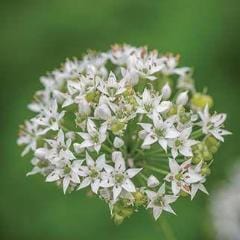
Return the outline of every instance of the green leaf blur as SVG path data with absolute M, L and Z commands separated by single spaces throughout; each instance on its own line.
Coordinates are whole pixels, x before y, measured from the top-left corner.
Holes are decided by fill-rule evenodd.
M 20 150 L 16 144 L 18 127 L 30 114 L 26 107 L 35 91 L 40 88 L 39 76 L 56 67 L 68 57 L 80 57 L 88 49 L 107 50 L 112 43 L 128 43 L 138 46 L 145 45 L 163 52 L 179 53 L 181 57 L 181 65 L 194 66 L 196 83 L 199 89 L 208 86 L 208 92 L 213 96 L 216 110 L 228 113 L 227 128 L 235 134 L 226 138 L 226 142 L 217 154 L 207 186 L 210 194 L 218 184 L 227 178 L 227 174 L 240 152 L 239 104 L 240 86 L 240 34 L 239 29 L 240 17 L 239 10 L 240 4 L 233 0 L 203 0 L 199 1 L 187 0 L 178 1 L 156 0 L 67 0 L 38 0 L 0 0 L 0 80 L 1 84 L 0 107 L 1 136 L 0 141 L 0 179 L 1 185 L 0 208 L 0 240 L 13 240 L 18 239 L 51 240 L 100 239 L 109 240 L 143 240 L 164 239 L 160 224 L 154 222 L 151 216 L 145 211 L 136 214 L 119 226 L 115 226 L 111 219 L 106 205 L 94 197 L 86 197 L 81 191 L 65 195 L 53 184 L 46 184 L 40 176 L 25 177 L 31 167 L 28 158 L 21 159 Z M 194 201 L 184 200 L 176 204 L 177 217 L 164 214 L 164 219 L 172 228 L 176 239 L 208 240 L 214 238 L 208 206 L 209 197 L 199 193 Z

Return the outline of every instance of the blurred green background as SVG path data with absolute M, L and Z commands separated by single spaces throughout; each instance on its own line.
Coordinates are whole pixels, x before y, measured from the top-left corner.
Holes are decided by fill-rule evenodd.
M 40 176 L 24 177 L 31 167 L 27 159 L 21 159 L 20 150 L 16 145 L 18 126 L 30 115 L 26 107 L 35 91 L 40 88 L 39 76 L 56 67 L 68 57 L 79 57 L 88 49 L 107 50 L 111 44 L 124 42 L 138 46 L 145 45 L 163 52 L 172 52 L 181 54 L 181 65 L 191 66 L 195 68 L 195 77 L 199 90 L 208 85 L 209 92 L 214 97 L 216 110 L 228 112 L 227 128 L 234 132 L 232 136 L 226 138 L 226 142 L 217 154 L 212 173 L 207 184 L 210 194 L 220 182 L 225 180 L 236 156 L 240 155 L 240 130 L 239 126 L 240 82 L 240 26 L 239 1 L 209 0 L 194 1 L 190 0 L 118 0 L 90 0 L 86 1 L 76 0 L 15 0 L 0 0 L 0 43 L 1 121 L 0 148 L 1 152 L 0 177 L 1 192 L 0 197 L 0 240 L 28 239 L 41 240 L 69 239 L 142 240 L 163 239 L 161 226 L 153 221 L 150 215 L 143 211 L 136 214 L 120 226 L 115 226 L 111 221 L 107 206 L 96 198 L 86 198 L 82 192 L 65 195 L 53 184 L 46 184 Z M 164 218 L 172 228 L 176 239 L 205 240 L 214 238 L 208 207 L 209 197 L 200 193 L 192 203 L 188 198 L 175 204 L 177 217 L 164 214 Z

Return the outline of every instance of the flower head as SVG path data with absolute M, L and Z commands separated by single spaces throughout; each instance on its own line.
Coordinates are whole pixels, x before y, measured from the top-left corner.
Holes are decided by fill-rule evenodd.
M 97 195 L 108 204 L 114 222 L 118 224 L 131 215 L 140 208 L 152 208 L 154 218 L 158 219 L 163 211 L 174 213 L 170 205 L 187 194 L 193 199 L 198 191 L 207 192 L 205 186 L 213 158 L 219 147 L 219 141 L 224 141 L 224 136 L 230 134 L 224 127 L 226 114 L 210 113 L 209 108 L 214 100 L 208 95 L 196 92 L 191 68 L 178 66 L 179 57 L 171 54 L 163 55 L 156 50 L 150 51 L 145 47 L 135 47 L 128 45 L 113 45 L 109 51 L 102 53 L 90 51 L 80 60 L 67 60 L 60 68 L 53 71 L 40 79 L 43 89 L 36 92 L 33 102 L 27 106 L 35 115 L 20 128 L 18 143 L 24 147 L 22 155 L 32 155 L 31 163 L 33 167 L 27 175 L 41 174 L 47 182 L 54 182 L 63 188 L 64 193 L 85 188 Z

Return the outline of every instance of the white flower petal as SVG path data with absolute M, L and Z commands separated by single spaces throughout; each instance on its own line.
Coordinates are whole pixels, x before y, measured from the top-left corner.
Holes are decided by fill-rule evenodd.
M 120 186 L 114 186 L 113 189 L 113 199 L 116 200 L 121 192 L 122 191 L 122 187 Z
M 126 179 L 122 185 L 122 186 L 126 191 L 131 192 L 135 192 L 136 191 L 135 187 L 133 183 L 130 179 Z

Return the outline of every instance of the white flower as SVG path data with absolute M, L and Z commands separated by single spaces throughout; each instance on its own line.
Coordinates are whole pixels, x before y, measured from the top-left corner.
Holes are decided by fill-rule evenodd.
M 51 101 L 48 106 L 45 106 L 39 114 L 39 115 L 36 116 L 33 121 L 37 124 L 44 128 L 40 134 L 44 134 L 48 132 L 49 130 L 58 131 L 60 122 L 64 116 L 65 112 L 66 111 L 63 111 L 59 113 L 58 110 L 58 105 L 56 100 Z
M 106 140 L 107 134 L 107 125 L 104 123 L 103 123 L 98 130 L 94 122 L 90 119 L 88 119 L 87 124 L 87 133 L 83 132 L 79 132 L 78 134 L 83 138 L 83 142 L 80 144 L 75 143 L 74 146 L 80 149 L 83 148 L 94 148 L 96 152 L 99 152 L 101 148 L 101 144 Z
M 35 151 L 37 147 L 37 142 L 42 131 L 42 129 L 40 129 L 38 124 L 34 121 L 26 121 L 24 126 L 22 126 L 19 135 L 20 135 L 17 141 L 17 144 L 20 145 L 25 145 L 25 147 L 21 155 L 24 156 L 30 151 L 30 150 Z
M 150 115 L 154 112 L 156 112 L 161 113 L 166 111 L 171 107 L 172 103 L 169 101 L 161 101 L 161 96 L 156 96 L 150 92 L 151 91 L 146 88 L 145 88 L 142 94 L 142 98 L 136 97 L 136 100 L 138 104 L 137 113 L 145 114 L 149 114 Z
M 226 118 L 226 114 L 218 114 L 210 115 L 208 106 L 206 106 L 203 111 L 204 112 L 199 112 L 199 115 L 201 119 L 201 121 L 199 124 L 202 128 L 202 130 L 204 134 L 211 134 L 217 139 L 223 142 L 224 140 L 222 136 L 231 134 L 232 133 L 224 129 L 222 129 L 223 123 L 225 122 Z
M 36 157 L 34 157 L 31 161 L 32 166 L 33 164 L 33 169 L 25 175 L 28 176 L 34 175 L 39 173 L 40 174 L 45 175 L 51 171 L 51 166 L 48 160 L 44 159 L 45 160 L 42 160 Z
M 100 83 L 98 87 L 98 90 L 104 94 L 110 97 L 111 100 L 113 100 L 115 99 L 117 95 L 121 94 L 126 90 L 125 85 L 125 81 L 123 78 L 122 80 L 118 82 L 114 73 L 112 72 L 110 72 L 109 76 L 106 82 L 104 81 L 100 81 Z
M 148 204 L 147 208 L 152 208 L 153 210 L 153 215 L 155 220 L 157 220 L 160 216 L 162 212 L 162 211 L 166 211 L 175 214 L 175 213 L 171 207 L 170 204 L 176 201 L 177 200 L 177 196 L 170 195 L 166 195 L 165 192 L 165 184 L 162 184 L 158 191 L 156 192 L 148 190 L 146 192 L 147 195 L 149 200 L 149 204 Z
M 180 191 L 181 190 L 189 194 L 190 194 L 190 191 L 189 180 L 187 184 L 186 179 L 187 176 L 186 176 L 188 169 L 191 165 L 191 160 L 183 162 L 180 166 L 175 159 L 169 159 L 169 167 L 171 172 L 165 177 L 165 180 L 172 183 L 171 184 L 172 191 L 174 195 L 178 195 Z M 198 179 L 201 180 L 202 178 Z
M 160 183 L 158 179 L 153 175 L 149 176 L 149 177 L 147 181 L 147 184 L 149 188 L 153 188 L 159 185 Z
M 168 145 L 171 149 L 171 151 L 173 158 L 176 158 L 180 152 L 183 156 L 189 157 L 193 156 L 191 147 L 197 143 L 197 141 L 195 140 L 189 139 L 190 136 L 192 132 L 192 128 L 191 127 L 183 130 L 176 139 L 170 140 L 168 141 Z
M 143 147 L 148 146 L 155 143 L 156 142 L 158 142 L 160 146 L 165 150 L 163 151 L 167 151 L 168 140 L 177 138 L 179 134 L 178 132 L 173 125 L 173 123 L 174 123 L 172 118 L 166 119 L 164 122 L 163 119 L 158 114 L 154 113 L 152 117 L 153 121 L 153 125 L 149 123 L 139 123 L 139 124 L 143 129 L 139 134 L 144 140 L 143 144 L 142 145 Z
M 191 184 L 191 191 L 190 195 L 192 200 L 195 196 L 198 190 L 200 190 L 205 193 L 208 194 L 208 193 L 204 185 L 203 184 L 206 180 L 204 176 L 202 176 L 201 171 L 202 167 L 202 163 L 201 161 L 198 165 L 190 167 L 188 170 L 188 172 L 186 175 L 186 183 Z
M 67 139 L 65 142 L 65 138 L 64 133 L 61 129 L 58 133 L 57 138 L 55 139 L 47 139 L 46 141 L 50 147 L 50 149 L 44 149 L 46 150 L 41 149 L 42 154 L 44 151 L 46 155 L 47 152 L 48 158 L 47 156 L 48 160 L 55 164 L 60 161 L 64 159 L 65 160 L 71 160 L 75 159 L 75 157 L 71 151 L 69 149 L 71 145 L 71 139 Z M 39 152 L 39 149 L 38 150 Z
M 101 184 L 103 168 L 105 167 L 105 154 L 101 155 L 94 161 L 90 155 L 86 152 L 86 166 L 81 166 L 82 174 L 82 175 L 84 178 L 81 183 L 78 189 L 81 189 L 86 187 L 90 185 L 93 192 L 97 194 L 99 188 Z
M 113 197 L 114 201 L 116 201 L 122 190 L 123 189 L 124 189 L 128 192 L 135 192 L 136 190 L 134 185 L 130 178 L 132 178 L 138 174 L 142 169 L 140 168 L 130 168 L 126 170 L 126 167 L 125 162 L 122 156 L 122 153 L 117 151 L 112 153 L 112 159 L 115 164 L 114 169 L 113 167 L 109 165 L 105 165 L 105 169 L 107 173 L 103 178 L 102 185 L 104 187 L 113 187 Z
M 131 65 L 139 74 L 140 76 L 153 81 L 154 80 L 158 77 L 154 76 L 154 74 L 162 70 L 164 66 L 158 56 L 157 52 L 152 51 L 148 56 L 147 54 L 143 57 L 136 57 L 136 55 L 133 55 L 130 57 Z
M 80 168 L 82 163 L 82 161 L 78 160 L 76 160 L 72 162 L 70 161 L 62 162 L 62 164 L 57 166 L 47 177 L 46 180 L 47 182 L 51 182 L 56 181 L 61 179 L 62 180 L 63 188 L 64 193 L 65 193 L 70 183 L 77 184 L 81 183 L 80 182 L 80 178 L 78 177 L 82 175 L 81 172 Z

